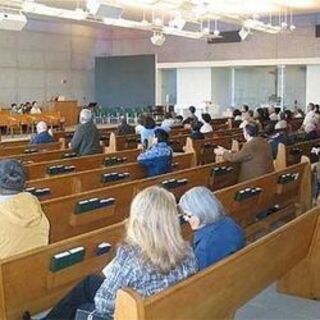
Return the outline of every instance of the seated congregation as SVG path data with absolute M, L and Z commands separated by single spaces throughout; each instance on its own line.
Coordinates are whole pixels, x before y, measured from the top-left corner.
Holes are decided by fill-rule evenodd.
M 302 124 L 296 128 L 293 114 L 286 112 L 280 113 L 271 106 L 267 115 L 257 109 L 255 113 L 245 105 L 240 113 L 235 110 L 230 118 L 222 120 L 222 128 L 237 121 L 240 129 L 230 135 L 230 141 L 243 132 L 242 141 L 237 152 L 217 142 L 216 132 L 227 138 L 229 129 L 219 129 L 209 114 L 201 114 L 201 121 L 196 115 L 196 107 L 190 107 L 188 116 L 184 120 L 172 113 L 165 115 L 162 123 L 157 123 L 150 114 L 142 114 L 136 127 L 129 125 L 123 116 L 114 133 L 116 138 L 138 136 L 139 142 L 127 167 L 135 161 L 147 174 L 143 177 L 136 177 L 137 181 L 145 179 L 142 187 L 132 182 L 133 194 L 124 227 L 111 260 L 99 261 L 92 270 L 87 263 L 81 277 L 70 277 L 68 285 L 56 295 L 43 319 L 72 319 L 90 316 L 99 319 L 109 319 L 122 314 L 118 304 L 124 289 L 131 289 L 152 305 L 151 299 L 176 288 L 180 282 L 182 287 L 185 280 L 192 281 L 221 265 L 223 261 L 232 262 L 232 257 L 240 257 L 242 252 L 256 248 L 266 249 L 268 239 L 274 241 L 273 233 L 277 231 L 281 235 L 292 234 L 299 228 L 310 231 L 300 256 L 302 261 L 317 227 L 317 213 L 304 213 L 311 208 L 311 187 L 310 163 L 295 164 L 291 167 L 284 166 L 282 171 L 275 171 L 274 161 L 282 144 L 296 144 L 296 135 L 310 141 L 317 138 L 319 129 L 319 108 L 311 104 Z M 29 183 L 28 173 L 32 165 L 24 163 L 17 158 L 0 159 L 0 239 L 0 264 L 14 261 L 17 254 L 22 259 L 32 253 L 47 247 L 58 246 L 65 241 L 74 241 L 75 237 L 65 235 L 65 240 L 50 243 L 50 234 L 54 228 L 46 210 L 52 202 L 60 203 L 61 209 L 68 200 L 68 195 L 45 201 L 25 189 Z M 196 177 L 205 165 L 189 168 L 189 177 L 184 179 L 186 171 L 173 169 L 177 156 L 172 143 L 176 128 L 186 129 L 188 134 L 179 133 L 179 138 L 190 139 L 195 143 L 212 141 L 214 159 L 222 161 L 205 177 Z M 102 154 L 106 163 L 105 145 L 91 111 L 84 108 L 80 114 L 80 123 L 73 134 L 66 151 L 76 154 L 74 158 L 63 160 L 90 159 Z M 119 186 L 107 185 L 96 191 L 110 195 L 108 199 L 96 198 L 94 189 L 80 192 L 77 204 L 88 201 L 85 194 L 90 193 L 97 201 L 111 201 L 109 206 L 95 207 L 92 211 L 116 215 L 122 200 L 112 195 L 114 188 L 125 189 L 126 181 L 120 181 Z M 38 122 L 36 135 L 31 138 L 30 145 L 55 143 L 54 132 L 49 131 L 45 122 Z M 94 222 L 90 210 L 76 213 L 85 220 L 70 219 L 69 224 L 82 230 L 78 237 L 86 235 L 86 227 Z M 290 269 L 286 268 L 280 273 L 272 273 L 270 268 L 265 272 L 269 282 L 281 279 Z M 33 319 L 33 306 L 24 305 L 23 319 Z M 53 249 L 56 271 L 63 273 L 66 267 L 59 266 L 60 254 Z M 86 254 L 81 246 L 78 253 L 79 267 Z M 52 276 L 52 288 L 59 287 L 60 278 Z M 236 181 L 225 183 L 230 172 L 236 176 Z M 114 173 L 119 169 L 122 161 L 113 164 Z M 270 283 L 257 284 L 257 292 Z M 138 313 L 132 319 L 148 319 Z M 265 230 L 255 238 L 248 235 Z M 295 259 L 290 267 L 295 267 L 300 260 Z M 15 311 L 7 318 L 16 319 Z M 234 304 L 231 314 L 239 307 Z M 97 170 L 85 167 L 82 171 Z M 264 240 L 255 245 L 257 238 Z M 174 178 L 163 180 L 170 174 Z M 208 147 L 203 145 L 202 153 Z M 210 188 L 216 183 L 216 189 Z M 200 312 L 196 319 L 201 319 Z M 0 313 L 3 307 L 0 302 Z M 179 319 L 177 313 L 174 319 Z

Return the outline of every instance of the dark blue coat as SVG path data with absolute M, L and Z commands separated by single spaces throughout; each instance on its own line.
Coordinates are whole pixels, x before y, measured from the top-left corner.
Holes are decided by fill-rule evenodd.
M 51 143 L 55 142 L 54 138 L 46 131 L 39 134 L 38 134 L 31 138 L 31 140 L 30 144 L 40 144 Z
M 195 231 L 193 243 L 193 248 L 197 258 L 200 270 L 205 268 L 239 250 L 245 245 L 245 237 L 244 232 L 240 226 L 230 217 L 226 216 L 216 223 L 211 224 Z

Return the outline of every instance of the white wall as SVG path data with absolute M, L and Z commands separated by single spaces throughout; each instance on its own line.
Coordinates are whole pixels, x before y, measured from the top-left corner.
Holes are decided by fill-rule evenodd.
M 238 107 L 244 104 L 247 104 L 251 107 L 256 107 L 261 105 L 259 104 L 268 104 L 270 96 L 276 93 L 275 86 L 276 72 L 276 67 L 245 67 L 243 68 L 236 68 L 235 73 L 235 105 Z
M 290 107 L 294 106 L 294 101 L 297 100 L 299 106 L 304 106 L 306 99 L 306 66 L 287 66 L 284 70 L 284 105 Z
M 182 69 L 177 69 L 177 105 L 187 107 L 191 105 L 198 107 L 202 106 L 204 101 L 211 101 L 212 96 L 211 81 L 211 68 L 186 68 Z
M 232 105 L 232 68 L 212 68 L 212 101 L 214 105 L 215 113 L 220 116 L 226 109 Z
M 80 103 L 94 99 L 94 60 L 95 56 L 111 54 L 111 43 L 99 35 L 97 31 L 90 27 L 73 25 L 59 22 L 55 23 L 51 22 L 46 23 L 34 21 L 30 23 L 24 31 L 20 32 L 0 31 L 0 106 L 7 106 L 14 102 L 18 103 L 32 100 L 45 101 L 55 95 L 64 95 L 68 98 L 77 99 Z
M 168 103 L 170 104 L 168 105 L 175 105 L 177 102 L 177 70 L 175 69 L 164 69 L 160 70 L 158 69 L 159 74 L 158 83 L 157 85 L 159 89 L 159 96 L 158 104 L 163 104 L 164 105 Z M 169 98 L 169 101 L 166 100 Z
M 306 104 L 310 103 L 308 102 L 320 103 L 320 65 L 309 65 L 308 67 L 307 65 L 306 82 Z

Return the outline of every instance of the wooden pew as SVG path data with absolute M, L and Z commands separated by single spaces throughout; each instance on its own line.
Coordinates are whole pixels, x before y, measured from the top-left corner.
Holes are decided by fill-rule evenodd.
M 222 190 L 218 190 L 215 194 L 224 205 L 228 213 L 234 217 L 240 225 L 246 229 L 247 239 L 250 241 L 254 240 L 271 231 L 280 223 L 290 220 L 301 213 L 311 209 L 311 172 L 309 160 L 304 157 L 302 163 L 288 167 L 288 168 L 250 180 L 242 184 L 233 185 Z M 270 208 L 271 210 L 267 216 L 257 221 L 256 216 L 262 213 L 266 213 Z M 258 190 L 257 194 L 254 193 Z
M 239 166 L 236 164 L 224 164 L 212 164 L 196 168 L 192 168 L 174 172 L 156 177 L 132 181 L 81 193 L 66 196 L 42 201 L 42 207 L 50 222 L 51 227 L 50 232 L 50 243 L 54 242 L 115 223 L 121 221 L 127 217 L 131 201 L 134 195 L 137 191 L 152 185 L 162 185 L 166 181 L 166 186 L 178 198 L 186 191 L 195 186 L 203 185 L 209 187 L 213 190 L 237 183 L 239 172 Z M 81 213 L 83 205 L 80 203 L 90 199 L 95 199 L 102 200 L 113 199 L 112 203 L 107 202 L 106 206 L 98 207 L 89 204 L 90 207 L 85 212 Z M 213 180 L 214 170 L 220 169 L 220 174 Z M 170 183 L 170 179 L 174 179 L 174 181 Z
M 228 118 L 214 118 L 211 120 L 211 124 L 214 129 L 215 130 L 219 130 L 232 129 L 233 127 L 232 119 Z
M 199 320 L 208 319 L 233 319 L 237 310 L 243 305 L 275 281 L 280 280 L 280 291 L 284 293 L 303 295 L 305 290 L 318 289 L 309 298 L 320 298 L 320 282 L 318 276 L 312 284 L 310 281 L 312 277 L 308 272 L 318 272 L 320 261 L 319 257 L 320 251 L 319 243 L 320 231 L 320 209 L 316 208 L 306 213 L 273 232 L 253 243 L 231 256 L 176 285 L 160 293 L 145 299 L 132 290 L 126 289 L 118 291 L 115 312 L 115 320 L 149 320 L 154 319 L 163 320 L 168 319 L 172 320 L 185 319 Z M 291 291 L 285 287 L 286 281 L 291 285 L 299 288 L 295 291 Z M 301 274 L 295 269 L 303 264 L 308 268 Z
M 140 143 L 140 135 L 133 134 L 131 135 L 122 136 L 118 136 L 114 133 L 110 133 L 109 144 L 109 145 L 106 149 L 107 152 L 113 152 L 131 149 L 135 149 L 137 148 L 139 143 Z
M 92 155 L 85 156 L 81 157 L 62 158 L 62 156 L 60 160 L 54 160 L 41 162 L 37 162 L 25 165 L 26 173 L 27 171 L 28 180 L 32 180 L 56 176 L 56 174 L 60 174 L 55 171 L 49 169 L 55 166 L 61 166 L 69 168 L 71 167 L 70 172 L 74 173 L 94 169 L 110 167 L 126 163 L 135 162 L 140 152 L 137 148 L 132 150 L 127 150 L 114 153 L 103 153 Z M 62 170 L 61 170 L 61 174 L 65 174 Z
M 42 207 L 50 222 L 51 227 L 50 238 L 51 243 L 121 221 L 127 217 L 132 197 L 140 190 L 153 185 L 161 185 L 168 189 L 179 199 L 186 191 L 195 186 L 206 186 L 212 190 L 216 190 L 233 185 L 238 181 L 239 168 L 238 164 L 216 163 L 195 168 L 188 169 L 153 178 L 132 181 L 86 192 L 43 201 Z M 309 187 L 310 181 L 304 181 L 305 177 L 310 178 L 309 166 L 305 164 L 301 164 L 264 176 L 266 182 L 261 185 L 247 184 L 249 188 L 262 188 L 259 194 L 245 202 L 247 211 L 251 212 L 251 206 L 259 213 L 278 204 L 280 208 L 285 207 L 287 202 L 294 201 L 304 192 L 312 191 Z M 277 183 L 281 175 L 295 173 L 298 177 L 283 187 Z M 234 208 L 229 208 L 229 203 L 234 204 L 232 197 L 241 190 L 231 188 L 231 197 L 225 202 L 230 212 L 237 211 L 239 206 L 237 201 Z M 257 230 L 250 230 L 250 236 L 254 238 L 257 232 L 268 230 L 270 226 L 266 225 Z M 303 208 L 308 206 L 309 196 L 304 196 L 305 200 L 299 199 Z M 248 220 L 243 212 L 244 217 L 241 223 L 247 225 L 253 222 Z M 304 188 L 299 190 L 303 180 Z M 94 204 L 90 203 L 90 199 L 95 199 Z M 271 188 L 266 184 L 271 183 Z M 99 205 L 101 200 L 103 204 Z
M 30 139 L 18 139 L 20 140 L 5 141 L 1 141 L 0 144 L 0 149 L 6 148 L 10 148 L 20 146 L 26 146 L 30 143 Z
M 26 127 L 27 131 L 34 132 L 34 128 L 37 122 L 41 121 L 45 121 L 51 128 L 56 127 L 60 127 L 63 125 L 64 121 L 63 117 L 61 117 L 60 113 L 50 112 L 52 113 L 33 114 L 35 115 L 27 114 L 2 114 L 0 122 L 2 126 L 6 128 L 7 134 L 11 133 L 12 136 L 15 129 L 18 129 L 20 134 L 23 132 L 23 128 Z
M 191 132 L 190 128 L 186 128 L 182 126 L 173 126 L 171 129 L 170 134 L 174 136 L 190 134 Z
M 147 171 L 135 161 L 117 166 L 106 167 L 83 171 L 75 173 L 59 175 L 48 178 L 44 178 L 35 180 L 29 180 L 27 184 L 27 190 L 38 195 L 41 200 L 52 199 L 73 194 L 89 191 L 100 188 L 126 182 L 133 181 L 139 179 L 144 179 L 148 177 Z M 191 168 L 194 162 L 192 153 L 174 155 L 172 166 L 172 171 L 182 170 L 184 169 Z M 100 168 L 102 163 L 101 159 L 99 164 Z
M 118 151 L 127 149 L 136 148 L 139 141 L 139 135 L 129 135 L 127 136 L 121 136 L 121 138 L 117 136 L 118 142 L 114 140 L 110 149 L 114 151 L 118 150 Z M 117 126 L 110 126 L 105 128 L 99 128 L 100 140 L 104 142 L 105 146 L 108 146 L 110 143 L 110 136 L 112 132 L 116 136 Z M 55 131 L 54 134 L 55 139 L 57 140 L 61 138 L 65 139 L 67 145 L 71 140 L 75 132 L 74 130 L 68 131 Z M 190 129 L 179 126 L 180 127 L 173 127 L 170 133 L 172 137 L 173 136 L 190 135 Z
M 29 153 L 29 154 L 25 153 L 21 154 L 6 156 L 1 156 L 0 159 L 16 159 L 21 161 L 25 164 L 29 164 L 34 163 L 48 161 L 63 159 L 67 156 L 71 156 L 73 152 L 72 151 L 71 149 L 67 149 L 63 150 L 59 149 L 61 150 L 52 150 L 44 152 Z
M 107 152 L 114 152 L 124 150 L 137 148 L 141 141 L 140 140 L 140 135 L 133 134 L 131 135 L 122 136 L 118 136 L 114 133 L 111 133 L 110 136 L 109 142 L 109 146 L 106 148 Z M 185 145 L 187 137 L 191 136 L 190 135 L 190 131 L 189 133 L 182 133 L 183 131 L 180 133 L 170 133 L 170 138 L 169 142 L 172 148 L 175 152 L 183 152 L 183 146 Z
M 105 142 L 106 145 L 110 144 L 109 143 L 109 139 L 110 135 L 112 132 L 116 132 L 117 128 L 116 126 L 109 126 L 107 127 L 98 129 L 100 134 L 100 140 Z M 67 144 L 71 141 L 74 134 L 75 130 L 69 130 L 67 131 L 54 131 L 54 133 L 53 134 L 56 140 L 63 139 L 65 139 Z
M 226 148 L 235 152 L 239 150 L 239 144 L 237 139 L 241 140 L 241 136 L 226 136 L 222 137 L 217 137 L 199 140 L 194 140 L 190 138 L 187 138 L 186 143 L 184 150 L 186 152 L 193 152 L 195 155 L 195 162 L 197 165 L 201 165 L 213 162 L 221 161 L 221 157 L 216 157 L 214 150 L 217 146 L 221 146 Z
M 190 319 L 216 319 L 215 315 L 224 318 L 231 315 L 241 305 L 273 281 L 281 278 L 285 273 L 283 267 L 288 271 L 301 260 L 308 255 L 311 242 L 318 212 L 305 214 L 290 223 L 204 271 L 170 289 L 163 292 L 146 300 L 135 300 L 128 291 L 119 292 L 116 311 L 116 319 L 136 319 L 136 302 L 144 309 L 150 304 L 152 307 L 161 306 L 162 300 L 177 306 L 177 308 L 172 307 L 160 308 L 156 318 L 165 319 Z M 62 241 L 0 261 L 0 318 L 11 320 L 21 319 L 22 314 L 27 310 L 35 314 L 51 307 L 80 280 L 92 273 L 99 273 L 102 269 L 114 256 L 116 244 L 123 239 L 124 222 Z M 58 271 L 53 271 L 52 259 L 55 255 L 81 246 L 86 250 L 83 260 L 71 265 Z M 248 210 L 246 202 L 236 202 L 234 193 L 237 189 L 226 189 L 219 192 L 220 199 L 232 199 L 232 203 L 222 203 L 229 208 L 238 208 L 239 212 L 252 211 L 252 216 L 257 215 L 252 206 Z M 269 175 L 247 182 L 238 185 L 239 190 L 245 189 L 254 183 L 258 185 L 271 175 Z M 103 242 L 111 244 L 110 251 L 102 255 L 97 255 L 97 246 Z M 308 164 L 300 164 L 276 174 L 280 176 L 284 173 L 307 168 Z M 189 289 L 183 298 L 176 299 L 171 294 Z M 231 214 L 236 220 L 242 219 L 237 217 L 238 211 L 234 210 Z M 187 227 L 184 234 L 186 238 L 190 238 L 190 231 Z M 198 303 L 191 303 L 198 299 L 204 301 L 200 308 Z M 170 299 L 158 299 L 166 294 L 170 295 Z M 213 279 L 207 277 L 208 273 L 213 274 Z M 315 244 L 317 249 L 320 243 L 318 240 Z M 320 280 L 315 284 L 320 287 Z M 223 195 L 231 192 L 231 196 Z M 126 303 L 124 308 L 123 302 L 125 298 Z M 241 261 L 236 264 L 231 261 Z M 189 308 L 186 314 L 184 308 Z M 153 305 L 152 301 L 159 301 Z M 190 311 L 189 305 L 195 313 Z M 124 313 L 129 309 L 131 313 Z M 224 315 L 225 310 L 230 313 Z M 217 304 L 212 306 L 217 299 Z M 258 249 L 262 245 L 263 250 Z M 222 276 L 228 273 L 228 277 Z M 250 274 L 256 275 L 251 278 Z M 298 181 L 302 182 L 304 178 Z
M 190 137 L 190 133 L 186 134 L 176 135 L 170 135 L 170 138 L 169 143 L 172 149 L 176 152 L 185 152 L 189 140 L 193 140 Z M 221 135 L 221 132 L 217 131 L 215 131 L 208 133 L 204 134 L 205 137 L 206 138 L 200 141 L 204 141 L 210 142 L 207 140 L 214 139 L 221 140 L 222 145 L 227 138 L 230 142 L 234 133 L 233 130 L 225 130 L 225 136 Z M 209 159 L 207 163 L 213 162 L 215 160 L 211 158 L 210 162 Z M 189 150 L 191 151 L 186 151 L 189 152 L 194 152 L 194 150 Z M 194 141 L 198 141 L 200 140 L 196 140 Z
M 63 142 L 55 142 L 51 143 L 44 144 L 30 145 L 25 145 L 13 147 L 9 147 L 2 149 L 0 149 L 0 157 L 4 158 L 3 157 L 20 155 L 24 153 L 34 153 L 45 152 L 51 150 L 64 149 L 64 145 Z
M 312 163 L 318 161 L 317 157 L 311 154 L 312 148 L 320 145 L 320 139 L 313 139 L 315 140 L 310 140 L 296 143 L 291 145 L 285 145 L 281 143 L 278 145 L 278 149 L 277 156 L 275 160 L 275 168 L 279 170 L 286 167 L 300 162 L 301 156 L 305 156 L 309 157 Z
M 137 147 L 140 143 L 140 135 L 136 135 L 118 136 L 114 133 L 110 133 L 109 146 L 105 149 L 109 152 L 114 152 L 126 149 L 138 148 Z M 183 148 L 186 144 L 187 140 L 190 136 L 190 129 L 184 129 L 180 131 L 171 130 L 169 138 L 170 138 L 169 142 L 171 146 L 175 152 L 183 152 Z M 242 130 L 236 129 L 232 129 L 228 130 L 218 130 L 205 134 L 205 138 L 216 138 L 228 136 L 229 137 L 233 136 L 238 137 L 242 137 Z

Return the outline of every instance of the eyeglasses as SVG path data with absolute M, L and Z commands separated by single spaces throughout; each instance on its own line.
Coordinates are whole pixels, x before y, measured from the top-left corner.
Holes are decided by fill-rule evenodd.
M 184 220 L 185 221 L 189 221 L 191 219 L 192 215 L 191 213 L 188 213 L 183 210 L 179 205 L 177 205 L 177 209 L 179 217 L 179 218 Z

